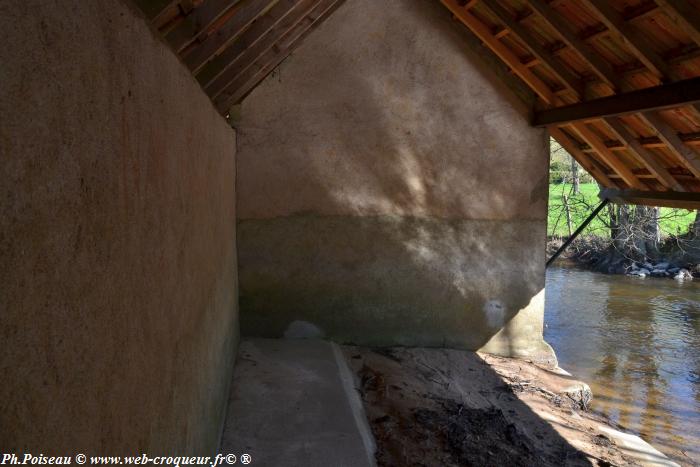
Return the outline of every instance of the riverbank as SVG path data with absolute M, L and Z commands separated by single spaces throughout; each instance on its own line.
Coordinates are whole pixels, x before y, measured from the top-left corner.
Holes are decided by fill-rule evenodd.
M 600 417 L 585 410 L 590 401 L 590 390 L 587 385 L 559 371 L 543 368 L 528 362 L 457 350 L 410 348 L 374 349 L 344 346 L 345 355 L 356 377 L 358 387 L 377 446 L 378 465 L 437 465 L 452 466 L 475 465 L 538 465 L 544 466 L 577 465 L 674 465 L 665 456 L 637 438 L 622 434 Z
M 658 251 L 651 257 L 641 257 L 630 254 L 624 254 L 616 250 L 608 238 L 597 236 L 582 236 L 575 239 L 569 247 L 560 255 L 560 260 L 566 260 L 578 266 L 598 272 L 609 274 L 623 274 L 642 278 L 649 277 L 659 277 L 672 278 L 678 280 L 687 280 L 700 279 L 700 238 L 671 237 L 664 240 L 659 246 Z M 548 237 L 546 251 L 549 259 L 566 240 L 560 237 Z

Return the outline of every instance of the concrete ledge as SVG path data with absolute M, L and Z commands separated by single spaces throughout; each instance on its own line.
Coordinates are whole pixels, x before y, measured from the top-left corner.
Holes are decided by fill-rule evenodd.
M 365 467 L 374 465 L 374 441 L 367 423 L 362 403 L 355 392 L 351 374 L 339 349 L 333 344 L 319 340 L 245 339 L 241 344 L 235 369 L 226 422 L 221 445 L 221 454 L 251 454 L 253 465 L 274 466 L 328 466 Z

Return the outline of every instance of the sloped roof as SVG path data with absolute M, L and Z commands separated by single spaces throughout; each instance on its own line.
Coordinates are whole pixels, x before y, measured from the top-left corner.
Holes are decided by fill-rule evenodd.
M 532 125 L 547 127 L 554 138 L 605 188 L 660 193 L 664 204 L 673 206 L 673 200 L 684 198 L 684 207 L 700 205 L 700 174 L 700 44 L 700 0 L 438 0 L 538 96 Z M 329 16 L 344 0 L 133 0 L 198 80 L 219 111 L 224 115 L 283 61 L 313 28 Z
M 324 20 L 341 4 L 343 0 L 133 0 L 183 62 L 191 71 L 220 112 L 225 115 L 233 105 L 239 102 L 295 49 L 309 32 Z
M 675 198 L 684 200 L 683 207 L 700 207 L 700 198 L 687 193 L 700 193 L 700 65 L 700 0 L 440 0 L 448 9 L 522 80 L 539 97 L 532 124 L 547 127 L 552 135 L 603 187 L 619 190 L 631 190 L 666 194 L 654 197 L 661 204 L 672 205 Z M 638 197 L 629 201 L 640 202 Z

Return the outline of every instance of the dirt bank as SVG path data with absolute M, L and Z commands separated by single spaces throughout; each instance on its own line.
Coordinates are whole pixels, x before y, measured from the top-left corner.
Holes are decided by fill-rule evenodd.
M 357 379 L 358 386 L 377 444 L 377 461 L 380 466 L 470 466 L 499 465 L 518 466 L 639 465 L 635 459 L 619 448 L 615 439 L 601 430 L 606 421 L 584 410 L 590 399 L 590 391 L 585 384 L 527 362 L 453 350 L 392 348 L 379 350 L 347 346 L 343 348 Z

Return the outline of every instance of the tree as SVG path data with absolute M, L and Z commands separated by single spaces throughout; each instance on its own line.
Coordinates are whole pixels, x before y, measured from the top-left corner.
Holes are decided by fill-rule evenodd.
M 691 233 L 696 237 L 700 237 L 700 210 L 696 210 L 696 216 L 693 224 L 691 228 Z
M 580 184 L 579 169 L 578 164 L 574 158 L 570 156 L 571 162 L 571 170 L 573 189 L 573 194 L 575 195 L 580 193 Z

